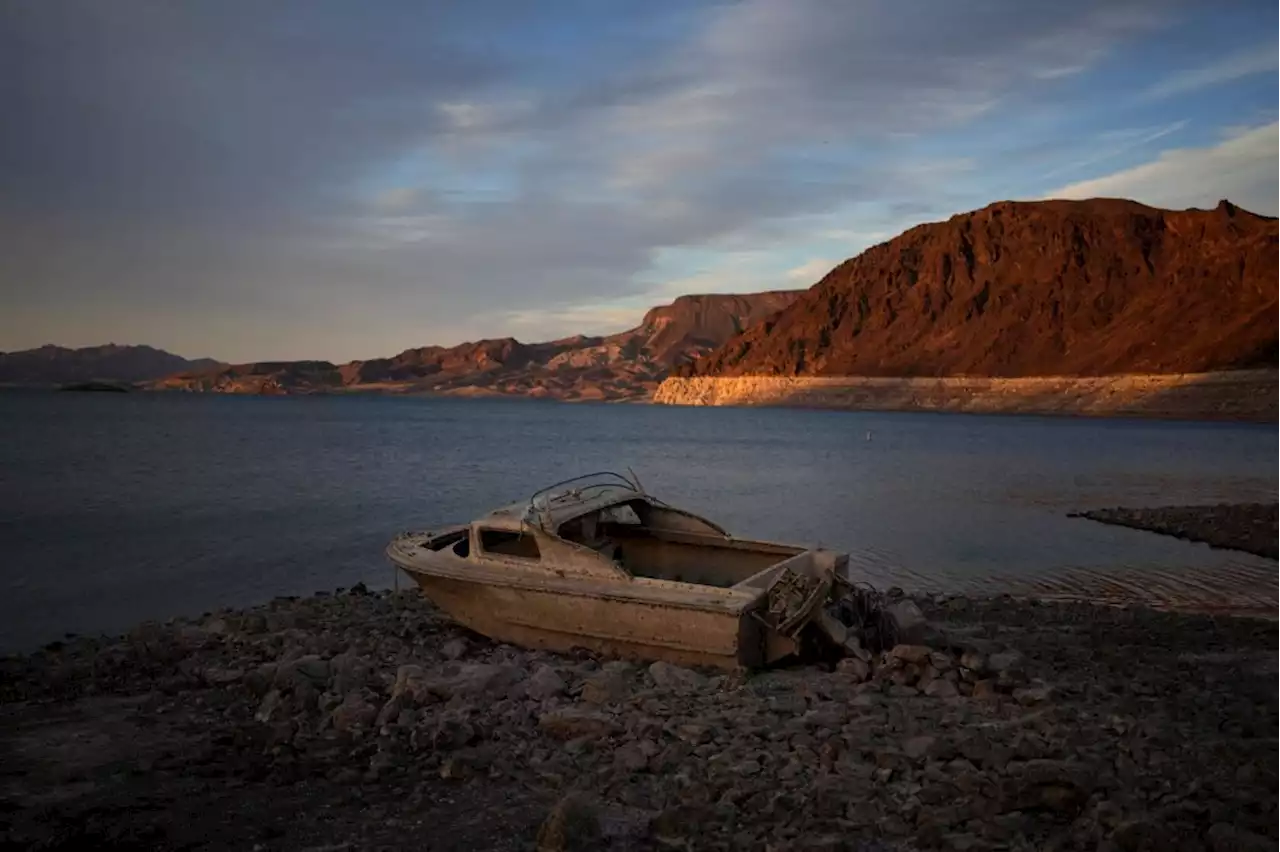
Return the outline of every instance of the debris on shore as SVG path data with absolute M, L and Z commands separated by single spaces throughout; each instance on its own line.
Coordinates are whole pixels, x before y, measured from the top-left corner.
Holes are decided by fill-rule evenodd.
M 166 849 L 419 849 L 462 850 L 798 849 L 1140 850 L 1275 848 L 1277 819 L 1275 623 L 999 599 L 842 596 L 806 629 L 828 648 L 844 627 L 844 649 L 782 670 L 738 674 L 526 650 L 487 641 L 448 622 L 418 592 L 380 593 L 357 589 L 142 626 L 116 639 L 73 638 L 30 655 L 0 659 L 1 848 L 66 849 L 81 843 Z
M 1167 535 L 1190 541 L 1204 543 L 1216 548 L 1237 550 L 1273 559 L 1277 559 L 1280 536 L 1276 503 L 1223 503 L 1210 505 L 1170 506 L 1151 508 L 1131 508 L 1117 507 L 1070 513 L 1067 517 L 1075 517 Z

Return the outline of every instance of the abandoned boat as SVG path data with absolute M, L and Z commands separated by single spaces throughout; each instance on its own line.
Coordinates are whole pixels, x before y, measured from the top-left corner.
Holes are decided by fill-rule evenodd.
M 528 502 L 500 508 L 472 522 L 432 532 L 396 536 L 385 551 L 392 563 L 416 581 L 425 595 L 456 622 L 497 641 L 564 652 L 580 647 L 607 656 L 734 669 L 761 667 L 798 652 L 804 625 L 822 615 L 835 579 L 848 562 L 846 553 L 734 537 L 712 521 L 675 507 L 646 492 L 634 476 L 603 472 L 570 479 L 536 492 Z

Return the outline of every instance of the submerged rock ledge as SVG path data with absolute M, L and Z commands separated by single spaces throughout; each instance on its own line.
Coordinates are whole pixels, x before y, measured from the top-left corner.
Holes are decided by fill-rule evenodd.
M 655 393 L 654 403 L 677 405 L 740 406 L 786 406 L 854 410 L 905 411 L 936 411 L 1209 419 L 1273 422 L 1277 421 L 1279 372 L 1270 369 L 1191 374 L 1004 378 L 978 377 L 840 377 L 806 376 L 674 377 L 664 380 Z
M 941 597 L 915 599 L 938 630 L 968 647 L 944 689 L 924 652 L 899 651 L 899 665 L 810 667 L 739 676 L 528 651 L 483 640 L 449 623 L 416 592 L 372 593 L 361 589 L 144 626 L 116 639 L 70 639 L 34 654 L 0 659 L 1 848 L 60 849 L 91 841 L 98 847 L 295 850 L 386 849 L 647 849 L 1274 849 L 1277 823 L 1275 623 L 1093 606 Z

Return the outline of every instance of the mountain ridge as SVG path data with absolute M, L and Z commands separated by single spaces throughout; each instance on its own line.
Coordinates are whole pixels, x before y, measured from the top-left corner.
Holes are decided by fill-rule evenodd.
M 326 361 L 273 361 L 224 366 L 211 370 L 182 372 L 150 383 L 152 389 L 247 394 L 282 394 L 347 392 L 428 393 L 467 396 L 512 395 L 569 400 L 631 400 L 647 398 L 676 365 L 686 363 L 798 298 L 802 291 L 775 290 L 749 294 L 689 294 L 648 310 L 637 327 L 611 335 L 595 336 L 578 335 L 547 342 L 524 343 L 512 337 L 468 341 L 451 347 L 427 346 L 408 349 L 393 356 L 337 364 Z
M 694 363 L 675 368 L 674 377 L 758 376 L 1022 376 L 1192 373 L 1276 365 L 1277 342 L 1277 219 L 1253 214 L 1223 200 L 1214 209 L 1164 210 L 1123 199 L 1091 199 L 1082 201 L 999 202 L 937 222 L 918 225 L 839 264 L 787 308 L 741 332 Z
M 153 380 L 179 371 L 209 369 L 221 366 L 221 362 L 208 358 L 190 359 L 147 345 L 124 345 L 110 343 L 102 345 L 74 348 L 48 344 L 35 348 L 0 353 L 0 385 L 43 386 L 91 382 L 103 382 L 133 384 Z

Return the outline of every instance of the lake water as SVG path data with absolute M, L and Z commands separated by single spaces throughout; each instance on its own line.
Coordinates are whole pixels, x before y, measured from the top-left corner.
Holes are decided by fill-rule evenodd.
M 842 548 L 871 582 L 942 591 L 1007 591 L 1272 609 L 1277 605 L 1277 562 L 1065 516 L 1077 509 L 1227 501 L 1274 501 L 1278 489 L 1276 426 L 924 414 L 905 414 L 371 397 L 258 398 L 197 395 L 0 392 L 0 651 L 24 648 L 71 633 L 119 632 L 140 621 L 352 585 L 389 586 L 395 577 L 381 550 L 394 533 L 470 519 L 495 505 L 523 500 L 539 486 L 580 473 L 631 466 L 652 492 L 713 518 L 734 533 Z

